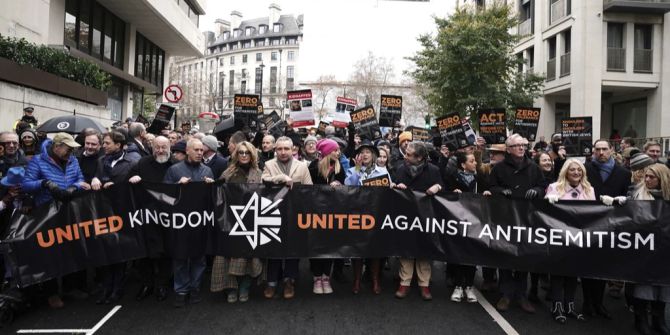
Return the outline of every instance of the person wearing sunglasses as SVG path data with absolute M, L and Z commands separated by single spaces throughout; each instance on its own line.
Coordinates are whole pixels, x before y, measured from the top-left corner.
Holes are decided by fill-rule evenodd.
M 2 132 L 0 135 L 0 144 L 5 152 L 0 159 L 0 178 L 6 175 L 8 170 L 12 167 L 18 167 L 20 166 L 25 167 L 28 163 L 28 161 L 23 153 L 19 148 L 20 147 L 19 136 L 13 132 Z
M 253 278 L 257 278 L 261 274 L 263 267 L 262 262 L 257 258 L 241 258 L 216 256 L 213 261 L 211 279 L 210 292 L 216 292 L 227 291 L 227 299 L 228 303 L 245 302 L 249 301 L 249 293 Z M 249 141 L 242 141 L 235 146 L 235 149 L 231 155 L 229 165 L 219 178 L 227 183 L 240 183 L 244 184 L 248 183 L 255 184 L 261 183 L 261 177 L 262 173 L 258 166 L 258 158 L 257 149 Z

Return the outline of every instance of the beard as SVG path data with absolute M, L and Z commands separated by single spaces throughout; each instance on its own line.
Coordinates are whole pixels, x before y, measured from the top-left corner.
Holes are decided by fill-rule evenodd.
M 161 163 L 159 164 L 165 163 L 170 159 L 170 155 L 171 154 L 167 153 L 155 157 L 156 162 Z

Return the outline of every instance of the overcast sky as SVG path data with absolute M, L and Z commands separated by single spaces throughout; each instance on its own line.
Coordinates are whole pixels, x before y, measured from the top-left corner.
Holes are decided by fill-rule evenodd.
M 421 34 L 436 31 L 432 15 L 443 17 L 454 11 L 455 0 L 432 0 L 428 2 L 416 2 L 373 0 L 248 0 L 241 1 L 207 0 L 206 16 L 200 17 L 200 27 L 202 31 L 209 30 L 214 31 L 214 20 L 218 18 L 230 21 L 230 11 L 237 10 L 243 14 L 243 20 L 268 16 L 270 3 L 277 3 L 282 9 L 282 14 L 304 14 L 304 39 L 301 48 L 297 74 L 298 83 L 312 81 L 322 75 L 334 74 L 339 81 L 348 79 L 353 65 L 357 60 L 366 56 L 370 49 L 377 56 L 382 56 L 392 60 L 395 67 L 397 81 L 405 69 L 412 65 L 404 57 L 412 56 L 420 47 L 416 39 Z

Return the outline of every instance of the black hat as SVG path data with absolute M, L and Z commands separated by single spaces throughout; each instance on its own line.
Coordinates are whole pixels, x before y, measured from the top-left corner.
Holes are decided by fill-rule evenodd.
M 174 152 L 181 152 L 185 154 L 186 152 L 186 141 L 181 140 L 181 141 L 176 142 L 175 144 L 171 146 L 171 151 Z
M 30 113 L 34 112 L 34 107 L 30 106 L 26 107 L 22 110 L 25 112 L 30 112 Z
M 368 139 L 366 138 L 361 141 L 361 142 L 360 146 L 356 149 L 355 154 L 358 155 L 362 150 L 362 149 L 366 148 L 370 150 L 375 153 L 376 156 L 379 156 L 379 152 L 378 148 Z

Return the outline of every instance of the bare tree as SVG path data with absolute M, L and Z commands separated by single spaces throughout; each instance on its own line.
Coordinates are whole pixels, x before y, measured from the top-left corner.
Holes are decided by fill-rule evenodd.
M 326 104 L 335 92 L 337 85 L 336 81 L 335 76 L 331 74 L 332 75 L 323 75 L 319 76 L 317 80 L 309 86 L 312 90 L 314 98 L 314 112 L 318 114 L 321 119 L 327 115 L 328 111 Z
M 374 55 L 372 51 L 369 51 L 367 56 L 357 61 L 354 65 L 354 70 L 350 78 L 350 82 L 352 89 L 363 105 L 373 105 L 377 111 L 379 110 L 380 96 L 382 93 L 386 93 L 386 86 L 391 84 L 395 76 L 393 64 L 389 60 L 384 57 L 378 57 Z

